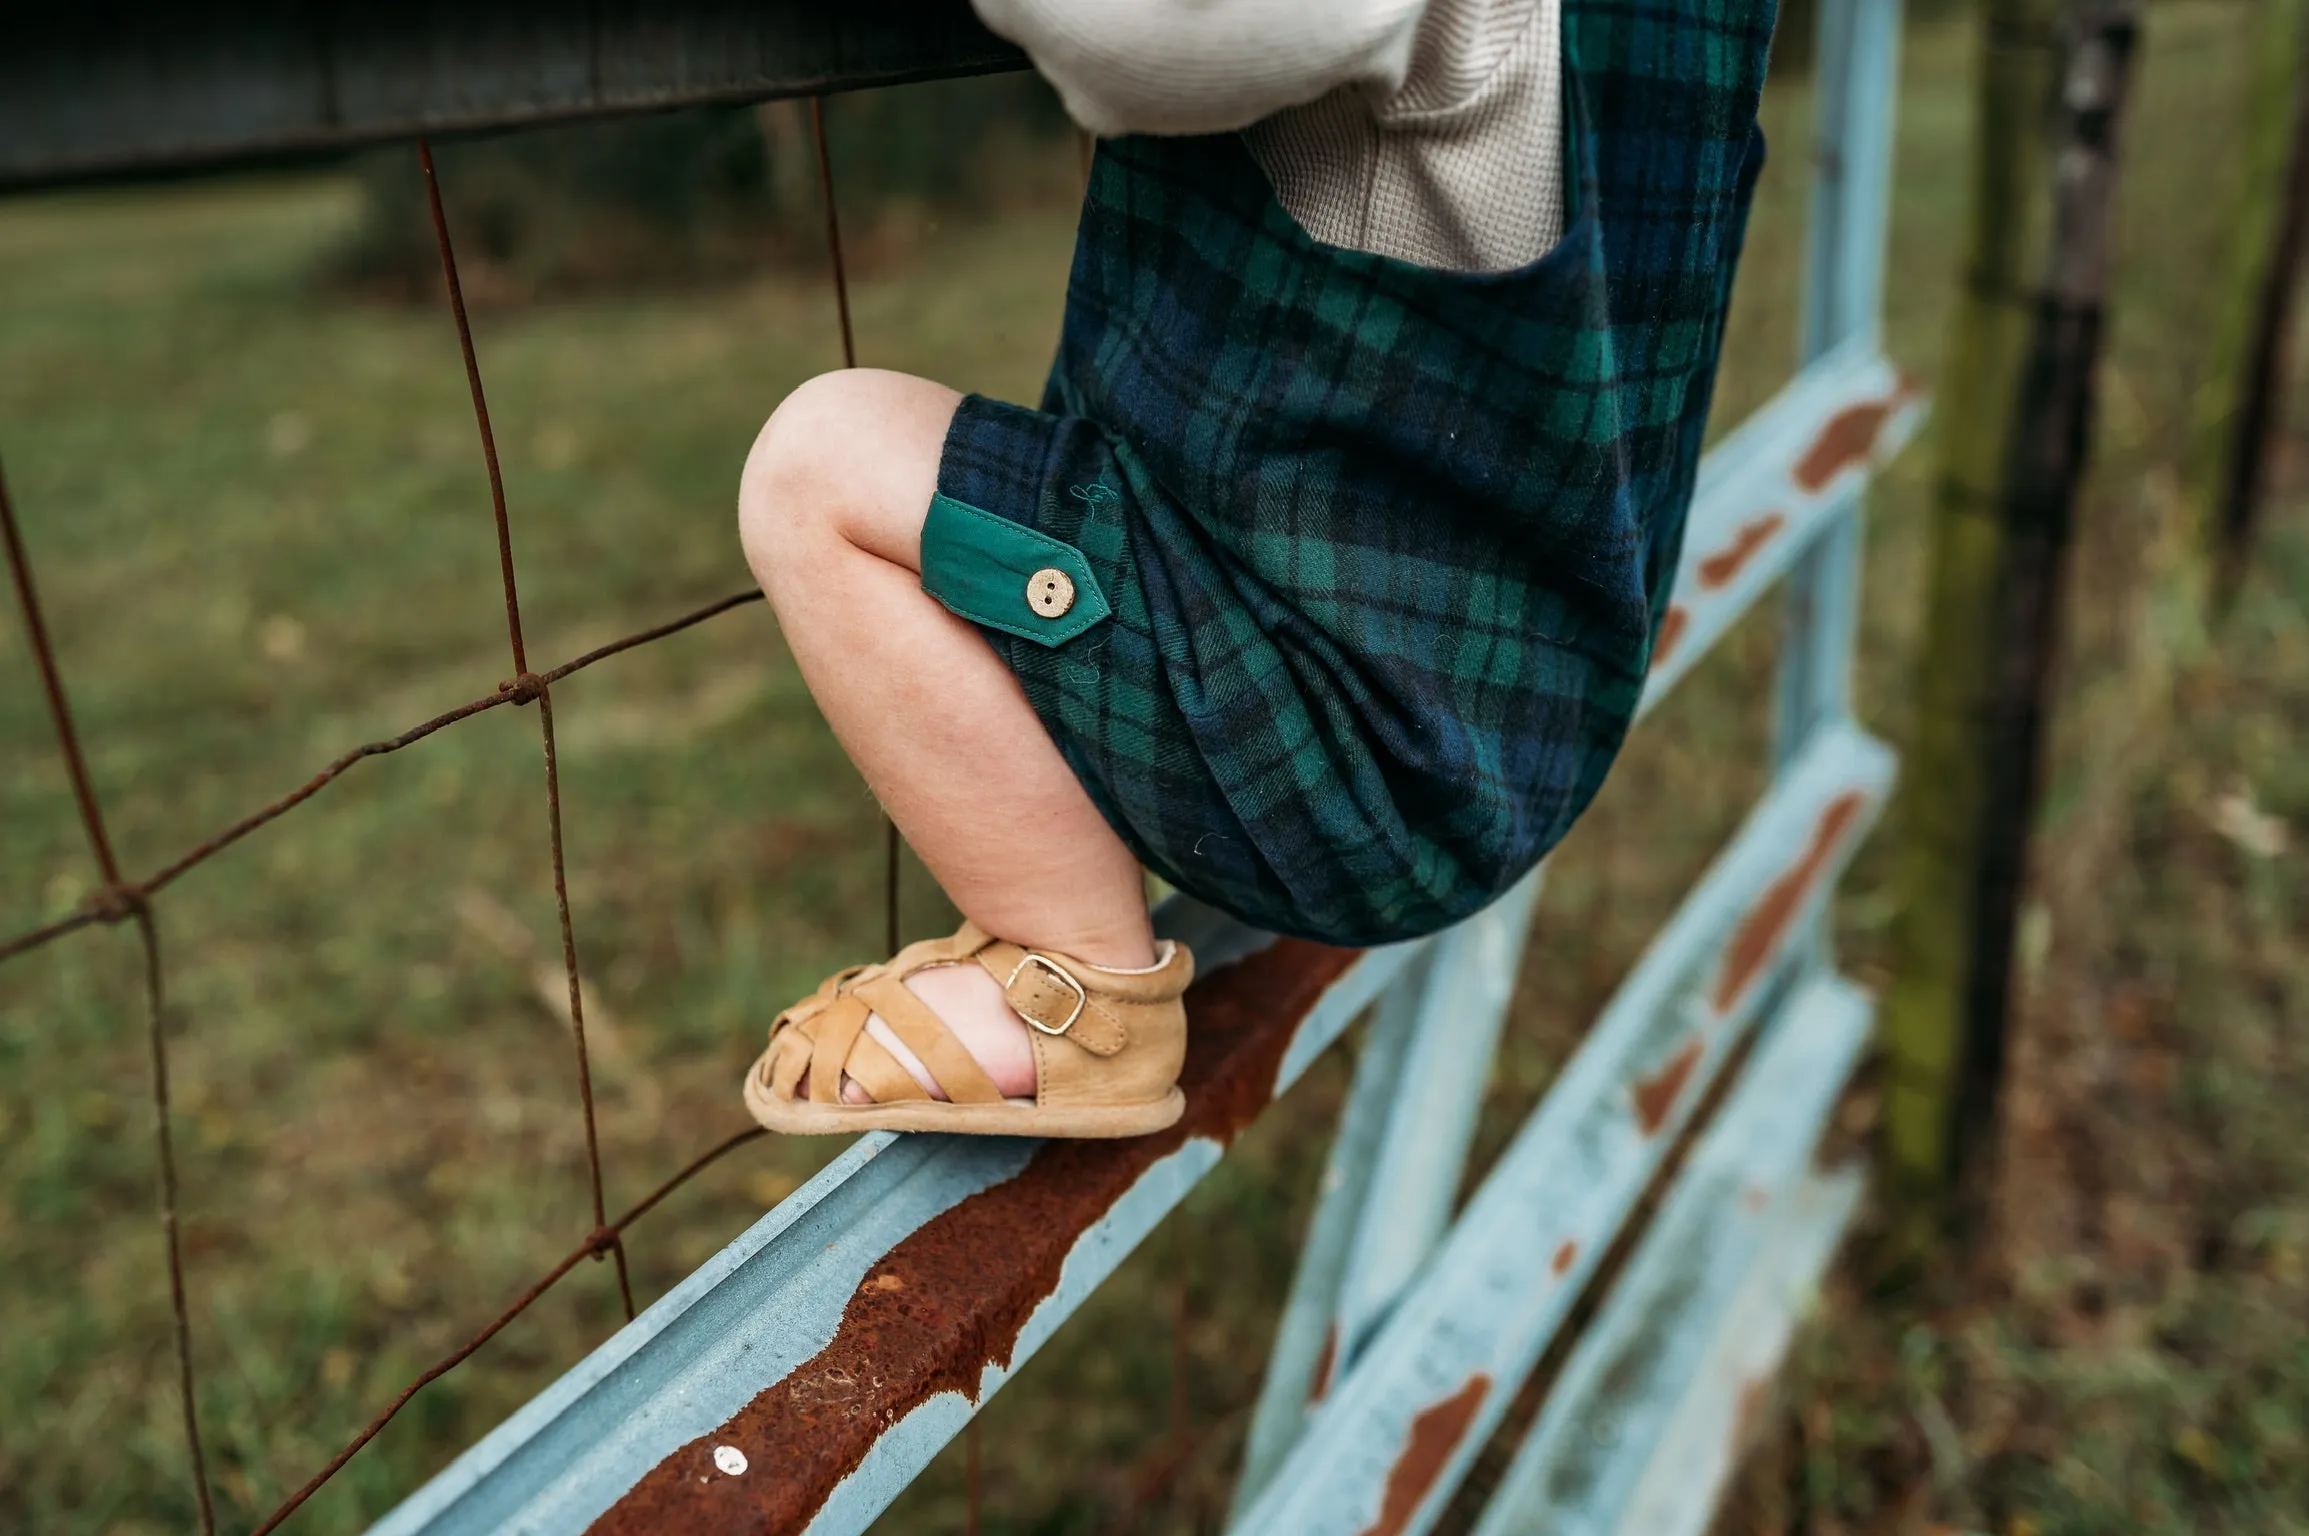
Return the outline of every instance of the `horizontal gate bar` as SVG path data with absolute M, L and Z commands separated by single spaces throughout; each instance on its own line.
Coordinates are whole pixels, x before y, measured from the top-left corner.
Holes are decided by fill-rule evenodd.
M 1796 1331 L 1817 1303 L 1822 1281 L 1861 1206 L 1867 1182 L 1865 1167 L 1855 1162 L 1828 1172 L 1806 1171 L 1783 1199 L 1786 1207 L 1751 1268 L 1748 1281 L 1687 1390 L 1619 1525 L 1628 1536 L 1701 1536 L 1714 1525 L 1715 1507 L 1771 1409 L 1780 1369 Z
M 1891 786 L 1892 754 L 1851 724 L 1824 727 L 1706 873 L 1644 955 L 1542 1102 L 1469 1202 L 1417 1286 L 1404 1296 L 1356 1365 L 1313 1415 L 1299 1445 L 1234 1529 L 1243 1533 L 1291 1532 L 1295 1536 L 1411 1535 L 1429 1527 L 1643 1192 L 1684 1123 L 1763 1003 L 1788 942 L 1822 906 Z
M 871 1134 L 387 1517 L 379 1533 L 634 1531 L 761 1532 L 862 1529 L 1221 1156 L 1226 1144 L 1319 1054 L 1418 951 L 1414 944 L 1359 953 L 1281 939 L 1198 980 L 1188 998 L 1194 1028 L 1186 1070 L 1187 1117 L 1169 1133 L 1109 1143 Z M 1165 916 L 1200 915 L 1199 941 L 1215 956 L 1255 943 L 1249 931 L 1183 902 Z
M 1800 1300 L 1814 1285 L 1857 1200 L 1856 1172 L 1828 1181 L 1806 1179 L 1807 1165 L 1869 1033 L 1873 1004 L 1851 983 L 1825 973 L 1807 981 L 1777 1018 L 1723 1110 L 1702 1134 L 1660 1212 L 1568 1360 L 1537 1422 L 1486 1510 L 1474 1536 L 1702 1536 L 1730 1462 L 1743 1402 L 1752 1405 L 1776 1373 Z
M 440 0 L 387 4 L 372 0 L 242 0 L 160 7 L 114 0 L 12 6 L 0 26 L 0 189 L 165 170 L 214 169 L 427 134 L 511 127 L 570 118 L 809 94 L 1025 67 L 1025 57 L 979 25 L 966 0 Z
M 1671 602 L 1656 643 L 1641 710 L 1650 711 L 1773 582 L 1786 573 L 1823 529 L 1851 511 L 1865 477 L 1907 442 L 1923 419 L 1926 399 L 1868 340 L 1855 340 L 1808 364 L 1772 399 L 1710 450 L 1701 463 Z

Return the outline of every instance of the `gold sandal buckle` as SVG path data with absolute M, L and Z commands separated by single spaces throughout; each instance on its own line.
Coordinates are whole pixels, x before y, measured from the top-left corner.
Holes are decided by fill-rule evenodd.
M 1066 1035 L 1081 1015 L 1087 1005 L 1087 988 L 1063 966 L 1047 955 L 1027 950 L 1013 968 L 1005 984 L 1006 994 L 1030 964 L 1036 964 L 1064 985 L 1074 995 L 1074 1007 L 1062 1023 L 1055 1026 L 1048 1025 L 1020 1010 L 1020 1015 L 1031 1027 L 1044 1034 L 1059 1037 Z

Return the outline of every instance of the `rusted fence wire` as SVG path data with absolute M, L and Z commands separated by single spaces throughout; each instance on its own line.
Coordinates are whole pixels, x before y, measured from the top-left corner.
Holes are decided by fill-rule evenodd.
M 460 721 L 505 705 L 538 706 L 551 866 L 583 1123 L 593 1228 L 584 1239 L 472 1336 L 419 1374 L 331 1459 L 259 1524 L 250 1536 L 266 1536 L 288 1519 L 382 1430 L 419 1391 L 472 1355 L 586 1259 L 614 1259 L 623 1314 L 630 1321 L 636 1312 L 624 1243 L 626 1230 L 676 1190 L 728 1154 L 766 1134 L 758 1126 L 733 1134 L 692 1160 L 613 1221 L 607 1217 L 576 941 L 567 884 L 551 686 L 600 661 L 762 599 L 759 590 L 740 591 L 660 624 L 623 636 L 540 673 L 530 670 L 524 639 L 509 513 L 482 379 L 430 145 L 420 138 L 416 146 L 489 482 L 513 674 L 493 692 L 338 756 L 298 787 L 239 819 L 138 880 L 123 876 L 86 761 L 4 474 L 0 472 L 0 530 L 21 616 L 78 813 L 104 884 L 72 913 L 0 940 L 0 963 L 23 955 L 88 926 L 134 922 L 141 942 L 158 1174 L 158 1218 L 166 1250 L 181 1412 L 202 1533 L 214 1536 L 216 1524 L 199 1427 L 192 1343 L 179 1232 L 177 1171 L 171 1138 L 164 965 L 152 898 L 183 875 L 309 800 L 359 763 L 403 750 Z M 820 101 L 813 97 L 812 113 L 845 367 L 856 364 L 831 162 Z M 898 834 L 885 826 L 885 927 L 893 950 L 898 942 Z M 969 1501 L 976 1521 L 976 1476 Z
M 12 579 L 56 736 L 91 851 L 107 883 L 108 915 L 114 920 L 130 916 L 137 924 L 144 962 L 144 994 L 155 1124 L 160 1221 L 168 1270 L 181 1407 L 203 1535 L 213 1536 L 215 1525 L 197 1419 L 178 1215 L 178 1190 L 171 1130 L 165 1016 L 165 977 L 156 922 L 145 895 L 125 888 L 77 733 L 4 476 L 0 472 L 0 536 L 4 536 Z
M 509 521 L 500 463 L 429 141 L 419 138 L 416 147 L 423 173 L 430 213 L 488 475 L 514 674 L 510 689 L 536 703 L 539 712 L 551 864 L 584 1131 L 591 1208 L 597 1234 L 607 1230 L 596 1116 L 582 1002 L 582 989 L 567 887 L 558 768 L 550 688 L 528 670 Z M 612 1233 L 608 1249 L 615 1261 L 621 1301 L 628 1322 L 636 1315 L 623 1243 Z

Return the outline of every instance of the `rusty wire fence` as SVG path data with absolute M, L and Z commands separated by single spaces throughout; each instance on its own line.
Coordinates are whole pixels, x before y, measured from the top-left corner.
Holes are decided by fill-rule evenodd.
M 569 897 L 552 687 L 581 670 L 763 599 L 759 590 L 739 591 L 541 670 L 533 669 L 525 639 L 512 525 L 496 441 L 431 144 L 421 137 L 415 147 L 489 488 L 512 674 L 493 692 L 340 754 L 298 786 L 139 877 L 125 873 L 115 852 L 44 614 L 35 573 L 0 461 L 0 522 L 13 589 L 64 769 L 101 885 L 68 915 L 0 939 L 0 964 L 93 926 L 131 924 L 140 940 L 157 1188 L 156 1217 L 166 1257 L 177 1388 L 193 1489 L 204 1534 L 217 1530 L 200 1429 L 169 1092 L 167 972 L 155 899 L 181 877 L 307 803 L 360 763 L 405 750 L 458 723 L 498 708 L 536 707 L 542 760 L 541 793 L 573 1051 L 576 1114 L 581 1121 L 592 1229 L 482 1327 L 415 1377 L 334 1455 L 255 1527 L 252 1536 L 274 1531 L 361 1451 L 422 1389 L 470 1357 L 587 1259 L 611 1262 L 624 1318 L 637 1315 L 625 1246 L 627 1229 L 709 1166 L 768 1132 L 754 1126 L 713 1144 L 613 1219 L 606 1208 L 577 935 Z M 857 365 L 837 193 L 821 98 L 812 96 L 810 116 L 823 209 L 830 289 L 839 324 L 844 367 Z M 900 838 L 884 819 L 884 932 L 891 950 L 898 947 Z

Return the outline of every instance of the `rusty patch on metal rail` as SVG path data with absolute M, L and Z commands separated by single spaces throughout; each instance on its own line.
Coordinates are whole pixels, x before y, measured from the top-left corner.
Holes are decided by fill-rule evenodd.
M 1576 1241 L 1566 1239 L 1559 1246 L 1553 1256 L 1551 1263 L 1551 1273 L 1559 1277 L 1569 1272 L 1578 1255 L 1579 1247 Z
M 1631 1097 L 1640 1130 L 1647 1137 L 1657 1134 L 1668 1119 L 1678 1099 L 1689 1082 L 1703 1055 L 1703 1042 L 1696 1036 L 1688 1038 L 1656 1072 L 1638 1079 L 1631 1087 Z
M 1806 494 L 1819 494 L 1842 472 L 1853 465 L 1866 462 L 1874 455 L 1887 422 L 1917 393 L 1914 381 L 1902 376 L 1889 396 L 1848 406 L 1829 419 L 1794 468 L 1791 477 Z
M 1723 548 L 1703 559 L 1695 570 L 1702 590 L 1715 590 L 1727 585 L 1787 524 L 1786 514 L 1775 510 L 1743 522 Z
M 1718 1015 L 1727 1014 L 1766 966 L 1811 889 L 1830 862 L 1842 838 L 1868 803 L 1866 793 L 1848 789 L 1830 802 L 1821 815 L 1803 856 L 1771 884 L 1742 920 L 1725 949 L 1723 963 L 1709 1000 Z
M 1450 1397 L 1427 1407 L 1414 1419 L 1408 1439 L 1390 1471 L 1379 1514 L 1361 1536 L 1400 1536 L 1461 1442 L 1489 1390 L 1493 1378 L 1479 1371 Z
M 1321 1400 L 1329 1391 L 1336 1362 L 1338 1331 L 1336 1321 L 1327 1328 L 1321 1350 L 1313 1370 L 1307 1399 L 1310 1404 Z
M 906 1238 L 866 1275 L 827 1348 L 763 1391 L 725 1425 L 672 1453 L 592 1525 L 600 1533 L 682 1532 L 687 1536 L 799 1532 L 884 1432 L 933 1395 L 951 1390 L 975 1399 L 986 1365 L 1009 1366 L 1020 1330 L 1059 1281 L 1063 1264 L 1077 1242 L 1157 1162 L 1195 1136 L 1229 1142 L 1272 1101 L 1278 1069 L 1299 1024 L 1354 960 L 1356 952 L 1287 940 L 1197 983 L 1189 993 L 1190 1049 L 1181 1081 L 1188 1101 L 1183 1121 L 1166 1132 L 1125 1141 L 1047 1141 L 1018 1176 L 965 1199 Z M 717 1474 L 712 1451 L 732 1446 L 765 1475 L 736 1477 Z
M 1649 668 L 1655 671 L 1665 663 L 1683 638 L 1689 626 L 1689 613 L 1680 605 L 1672 605 L 1663 617 L 1652 651 Z

